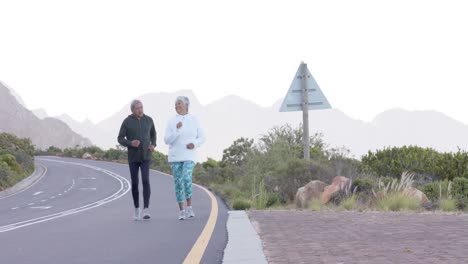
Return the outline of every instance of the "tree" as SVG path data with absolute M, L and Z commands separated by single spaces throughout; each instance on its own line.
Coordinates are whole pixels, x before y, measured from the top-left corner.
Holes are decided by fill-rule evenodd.
M 223 153 L 222 162 L 223 166 L 233 165 L 234 166 L 242 166 L 245 162 L 249 154 L 252 153 L 252 148 L 254 141 L 255 140 L 251 139 L 241 137 L 233 142 L 233 144 L 223 151 Z

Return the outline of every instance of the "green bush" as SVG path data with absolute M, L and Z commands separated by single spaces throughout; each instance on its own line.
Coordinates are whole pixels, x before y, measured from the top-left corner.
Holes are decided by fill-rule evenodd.
M 352 184 L 351 189 L 356 191 L 355 192 L 358 194 L 368 195 L 372 194 L 372 189 L 374 185 L 374 181 L 373 180 L 369 178 L 364 178 L 366 179 L 357 179 L 352 182 Z
M 34 170 L 34 155 L 35 151 L 30 139 L 23 139 L 7 133 L 0 133 L 0 190 L 8 188 L 30 175 Z
M 170 167 L 168 163 L 168 156 L 158 151 L 154 151 L 152 154 L 153 159 L 152 159 L 150 167 L 155 170 L 156 170 L 170 174 L 172 173 Z
M 271 207 L 283 202 L 279 194 L 275 193 L 268 193 L 268 195 L 266 205 L 267 208 Z
M 251 202 L 245 199 L 235 199 L 232 204 L 232 208 L 235 210 L 247 210 L 251 208 Z
M 465 209 L 468 205 L 468 179 L 464 178 L 455 178 L 453 181 L 452 191 L 453 195 L 453 198 L 457 201 L 457 205 L 459 209 Z
M 423 186 L 422 191 L 427 196 L 429 200 L 434 201 L 435 201 L 446 198 L 450 198 L 449 187 L 452 184 L 447 180 L 443 181 L 439 181 L 430 183 Z
M 408 171 L 417 174 L 416 181 L 427 182 L 428 179 L 446 179 L 451 180 L 457 177 L 468 177 L 468 152 L 464 151 L 460 149 L 456 152 L 444 153 L 439 152 L 431 148 L 423 148 L 415 146 L 405 146 L 401 147 L 385 148 L 382 150 L 378 150 L 374 152 L 370 151 L 362 158 L 362 163 L 361 170 L 379 175 L 398 178 L 404 171 Z

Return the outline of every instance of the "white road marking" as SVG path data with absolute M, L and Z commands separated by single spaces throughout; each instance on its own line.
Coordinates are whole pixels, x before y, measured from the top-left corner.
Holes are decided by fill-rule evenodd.
M 46 202 L 46 200 L 41 200 L 41 202 Z
M 79 190 L 94 190 L 94 191 L 98 188 L 79 188 Z
M 29 207 L 32 209 L 43 209 L 44 210 L 52 208 L 52 206 L 37 206 L 35 207 Z
M 58 196 L 61 196 L 63 194 L 59 193 Z
M 77 179 L 86 180 L 94 180 L 97 178 L 93 177 L 81 177 L 83 178 L 79 178 Z
M 19 208 L 20 207 L 15 207 L 11 208 L 11 210 L 15 210 Z
M 29 203 L 28 206 L 31 206 L 35 204 L 36 203 Z
M 35 196 L 40 194 L 44 192 L 43 191 L 39 191 L 33 194 Z
M 86 167 L 98 171 L 100 171 L 112 177 L 120 182 L 120 189 L 113 194 L 101 200 L 79 207 L 56 213 L 48 215 L 11 224 L 3 226 L 0 226 L 0 233 L 9 231 L 13 230 L 27 226 L 36 224 L 65 216 L 74 214 L 94 208 L 103 205 L 120 198 L 130 191 L 130 188 L 125 188 L 124 183 L 131 184 L 128 180 L 120 175 L 108 170 L 93 166 L 81 163 L 73 162 L 67 162 L 58 160 L 50 159 L 40 159 L 42 160 L 60 163 L 69 164 Z
M 55 196 L 51 196 L 53 197 L 50 197 L 50 199 L 55 199 Z

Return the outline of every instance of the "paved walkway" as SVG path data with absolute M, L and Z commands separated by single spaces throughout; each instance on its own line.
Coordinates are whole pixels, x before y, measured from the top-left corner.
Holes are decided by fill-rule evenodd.
M 364 213 L 352 212 L 322 212 L 300 211 L 250 211 L 249 216 L 263 242 L 264 251 L 269 263 L 372 263 L 468 263 L 468 215 L 397 213 L 368 212 Z

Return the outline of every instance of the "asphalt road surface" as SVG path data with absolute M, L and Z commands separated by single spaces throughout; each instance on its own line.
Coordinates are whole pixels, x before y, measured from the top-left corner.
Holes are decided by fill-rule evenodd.
M 193 195 L 196 218 L 178 221 L 178 209 L 174 194 L 172 177 L 153 170 L 150 177 L 152 190 L 150 205 L 152 219 L 148 221 L 134 221 L 128 165 L 96 161 L 50 157 L 36 157 L 36 165 L 45 167 L 44 177 L 26 190 L 17 194 L 0 200 L 0 262 L 20 264 L 29 263 L 157 263 L 222 263 L 223 252 L 227 242 L 226 224 L 227 218 L 227 208 L 219 199 L 198 186 L 194 186 Z M 140 185 L 140 197 L 142 192 Z

